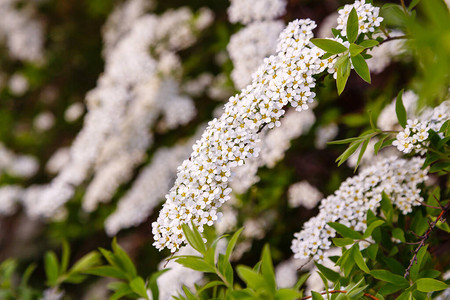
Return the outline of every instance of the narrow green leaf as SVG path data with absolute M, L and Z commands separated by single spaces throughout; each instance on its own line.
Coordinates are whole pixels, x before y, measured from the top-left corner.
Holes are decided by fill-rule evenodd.
M 284 288 L 276 291 L 275 298 L 275 300 L 289 300 L 300 299 L 301 297 L 301 293 L 293 289 Z
M 391 283 L 395 285 L 402 286 L 409 286 L 409 282 L 403 277 L 399 275 L 394 274 L 386 270 L 373 270 L 369 272 L 371 273 L 370 274 L 377 279 Z
M 339 273 L 336 272 L 316 262 L 314 262 L 316 266 L 323 275 L 329 280 L 333 282 L 339 281 L 340 277 Z
M 372 138 L 367 138 L 362 145 L 360 151 L 357 161 L 356 165 L 355 166 L 354 171 L 355 173 L 357 169 L 365 152 L 368 145 L 371 139 Z
M 400 228 L 397 227 L 392 230 L 392 236 L 397 239 L 404 243 L 405 242 L 405 238 L 403 230 Z
M 33 273 L 37 266 L 36 264 L 32 263 L 26 268 L 22 276 L 21 282 L 20 285 L 23 289 L 24 288 L 27 286 L 28 282 L 29 279 L 32 273 Z
M 390 199 L 386 193 L 384 192 L 382 192 L 382 199 L 380 203 L 381 205 L 381 209 L 385 217 L 389 224 L 391 224 L 392 223 L 393 207 Z
M 132 261 L 128 255 L 118 243 L 117 244 L 116 238 L 114 238 L 112 244 L 113 251 L 116 256 L 120 261 L 124 271 L 129 274 L 132 278 L 136 277 L 137 273 L 136 269 L 133 262 Z
M 228 244 L 226 251 L 225 257 L 228 261 L 229 260 L 232 252 L 240 235 L 244 228 L 240 228 L 239 230 L 234 233 Z
M 339 161 L 338 166 L 339 166 L 347 160 L 358 148 L 361 145 L 362 141 L 357 141 L 359 142 L 354 142 L 350 144 L 348 148 L 335 160 L 338 161 Z
M 127 280 L 125 273 L 121 270 L 115 267 L 111 266 L 100 266 L 94 268 L 83 271 L 83 273 L 103 277 L 108 277 L 120 279 Z
M 268 287 L 265 281 L 261 275 L 254 271 L 250 268 L 249 267 L 240 265 L 236 267 L 236 270 L 240 278 L 246 283 L 249 288 L 256 290 L 264 290 Z
M 210 288 L 222 285 L 224 285 L 224 283 L 220 281 L 212 281 L 208 283 L 200 289 L 198 290 L 197 294 L 199 295 L 204 291 Z M 155 299 L 159 299 L 157 298 L 152 298 Z
M 364 138 L 360 137 L 352 137 L 354 138 L 349 138 L 341 140 L 331 141 L 332 142 L 327 142 L 327 144 L 346 144 L 356 141 L 362 140 Z
M 137 277 L 132 280 L 131 281 L 129 285 L 133 292 L 146 299 L 148 299 L 147 292 L 147 291 L 144 280 L 140 277 Z
M 377 220 L 375 221 L 374 221 L 369 225 L 364 233 L 363 238 L 367 238 L 371 236 L 374 229 L 384 224 L 385 222 L 382 220 Z
M 416 281 L 417 286 L 417 290 L 424 292 L 430 292 L 443 290 L 449 288 L 449 285 L 441 281 L 429 278 L 421 278 Z
M 57 285 L 57 280 L 59 275 L 59 271 L 58 260 L 56 254 L 52 251 L 48 251 L 50 252 L 47 252 L 44 259 L 45 265 L 45 271 L 47 279 L 47 284 L 51 287 L 53 287 Z
M 185 256 L 177 259 L 176 262 L 188 268 L 199 271 L 204 272 L 215 273 L 215 271 L 214 267 L 205 262 L 202 257 L 194 256 Z
M 417 254 L 416 258 L 417 258 L 416 262 L 414 263 L 413 264 L 410 270 L 410 277 L 413 281 L 417 280 L 419 272 L 421 268 L 422 264 L 424 260 L 424 257 L 427 251 L 428 245 L 425 245 L 425 246 L 421 248 Z
M 61 267 L 60 265 L 60 274 L 64 274 L 67 270 L 69 262 L 70 254 L 70 248 L 69 244 L 65 239 L 62 244 Z
M 110 296 L 109 300 L 117 300 L 123 297 L 128 296 L 135 293 L 131 290 L 131 289 L 128 284 L 125 284 L 125 285 L 115 291 L 115 293 L 111 296 Z
M 363 41 L 358 45 L 365 48 L 370 48 L 378 45 L 379 43 L 378 41 L 374 40 L 365 40 Z
M 351 59 L 352 64 L 357 74 L 365 81 L 370 84 L 371 82 L 370 72 L 367 64 L 365 60 L 361 55 L 362 54 L 357 54 L 359 55 L 352 56 Z
M 148 281 L 148 287 L 150 288 L 152 295 L 153 299 L 159 299 L 159 289 L 157 284 L 157 280 L 161 275 L 170 270 L 171 269 L 165 269 L 152 273 Z
M 400 125 L 404 128 L 406 127 L 407 119 L 407 115 L 406 110 L 403 104 L 402 99 L 403 93 L 403 89 L 398 93 L 396 101 L 396 114 Z
M 100 261 L 100 257 L 99 253 L 95 251 L 91 251 L 78 260 L 72 267 L 69 272 L 73 273 L 74 272 L 81 272 L 93 267 L 101 262 Z
M 192 229 L 190 228 L 188 224 L 183 224 L 182 227 L 184 233 L 188 242 L 194 249 L 203 254 L 206 252 L 206 247 L 204 242 L 200 233 L 194 224 L 192 224 Z
M 185 286 L 183 284 L 183 290 L 188 300 L 197 300 L 197 299 L 193 293 Z
M 219 254 L 218 265 L 219 272 L 224 276 L 229 285 L 233 285 L 234 278 L 233 269 L 229 260 L 227 260 L 223 254 Z
M 346 30 L 347 34 L 347 38 L 350 43 L 354 43 L 355 42 L 358 35 L 359 30 L 358 17 L 357 13 L 355 8 L 353 8 L 350 13 L 347 20 L 347 25 Z
M 262 254 L 261 261 L 261 273 L 267 284 L 271 289 L 274 293 L 276 289 L 275 275 L 271 256 L 270 252 L 270 248 L 268 244 L 267 243 L 264 247 Z
M 375 155 L 378 155 L 379 150 L 380 150 L 383 143 L 389 135 L 385 135 L 383 136 L 379 139 L 380 140 L 376 142 L 374 146 L 374 151 Z
M 295 289 L 298 290 L 300 289 L 309 277 L 312 274 L 307 273 L 303 275 L 302 275 L 298 280 L 295 285 Z
M 327 278 L 319 271 L 317 272 L 321 278 L 324 285 L 326 291 L 327 299 L 330 299 L 330 295 L 328 290 L 328 286 L 329 286 Z
M 351 69 L 350 66 L 350 61 L 347 55 L 345 57 L 342 62 L 337 69 L 337 77 L 336 81 L 338 93 L 340 95 L 343 91 L 345 87 L 347 81 L 350 74 Z
M 312 299 L 315 300 L 324 300 L 323 296 L 319 293 L 314 291 L 311 291 Z
M 314 45 L 329 53 L 333 54 L 339 54 L 344 52 L 348 50 L 345 46 L 338 42 L 334 40 L 328 39 L 321 39 L 315 38 L 310 40 Z
M 332 238 L 332 242 L 337 246 L 339 247 L 343 247 L 354 243 L 354 240 L 350 238 Z
M 351 56 L 355 56 L 359 54 L 363 51 L 365 50 L 365 48 L 361 46 L 354 44 L 350 44 L 349 49 L 349 50 Z
M 408 8 L 410 11 L 422 0 L 412 0 Z
M 378 250 L 378 244 L 373 244 L 364 250 L 366 251 L 368 257 L 372 260 L 376 260 L 376 258 Z
M 370 273 L 370 271 L 366 264 L 362 255 L 359 249 L 359 247 L 354 247 L 353 250 L 353 257 L 357 265 L 360 269 L 366 273 Z
M 347 238 L 356 239 L 362 239 L 363 237 L 360 233 L 353 230 L 342 224 L 335 222 L 329 222 L 328 225 L 333 228 L 342 236 Z

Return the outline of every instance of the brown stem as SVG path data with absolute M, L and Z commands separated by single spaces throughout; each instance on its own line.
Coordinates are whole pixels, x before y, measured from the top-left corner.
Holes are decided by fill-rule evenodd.
M 405 35 L 402 36 L 390 37 L 380 42 L 379 45 L 384 44 L 382 43 L 388 42 L 393 40 L 404 39 L 408 39 L 409 37 Z
M 421 236 L 419 236 L 420 242 L 419 241 L 419 246 L 415 249 L 414 254 L 410 261 L 410 263 L 408 267 L 405 272 L 404 277 L 405 279 L 409 274 L 411 269 L 414 263 L 417 263 L 417 255 L 420 250 L 425 244 L 426 241 L 429 237 L 433 230 L 436 225 L 448 210 L 450 207 L 450 203 L 446 203 L 448 204 L 443 208 L 438 216 L 435 221 L 429 224 L 429 228 L 425 234 Z

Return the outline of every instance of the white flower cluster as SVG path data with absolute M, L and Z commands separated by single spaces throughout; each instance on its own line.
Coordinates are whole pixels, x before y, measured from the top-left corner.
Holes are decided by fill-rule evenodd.
M 331 123 L 329 124 L 324 126 L 320 126 L 317 128 L 315 141 L 314 142 L 316 148 L 319 149 L 325 149 L 327 145 L 328 142 L 332 140 L 337 136 L 339 128 L 338 127 L 336 123 Z
M 239 22 L 243 24 L 247 24 L 254 21 L 259 21 L 272 20 L 277 18 L 281 16 L 285 13 L 286 5 L 286 0 L 231 0 L 231 4 L 228 10 L 229 20 L 234 23 Z
M 0 7 L 1 16 L 0 21 L 0 40 L 5 40 L 8 51 L 11 58 L 21 60 L 32 62 L 39 63 L 43 60 L 44 32 L 44 27 L 42 22 L 36 17 L 35 8 L 32 1 L 23 2 L 16 0 L 0 0 Z
M 414 151 L 424 154 L 425 150 L 429 143 L 428 139 L 429 135 L 428 131 L 431 130 L 438 132 L 443 124 L 450 118 L 450 101 L 446 101 L 434 109 L 431 115 L 421 121 L 417 119 L 413 120 L 409 119 L 404 130 L 397 134 L 396 138 L 393 142 L 392 145 L 397 147 L 398 150 L 408 154 Z
M 289 206 L 295 208 L 301 205 L 309 209 L 314 208 L 317 204 L 323 197 L 322 193 L 313 186 L 306 181 L 301 181 L 290 186 L 288 192 L 288 200 Z
M 177 168 L 191 151 L 194 143 L 198 138 L 200 134 L 198 134 L 184 143 L 171 148 L 161 148 L 155 153 L 151 163 L 144 168 L 134 182 L 133 185 L 119 201 L 116 211 L 109 216 L 105 222 L 105 229 L 108 235 L 113 236 L 121 229 L 137 225 L 145 221 L 147 217 L 151 214 L 153 210 L 161 201 L 173 183 Z M 200 127 L 200 132 L 202 132 L 204 127 Z
M 162 209 L 157 222 L 153 223 L 153 232 L 155 236 L 155 246 L 159 249 L 168 248 L 174 253 L 185 240 L 180 224 L 193 222 L 202 231 L 205 224 L 212 225 L 220 215 L 217 210 L 229 197 L 231 190 L 228 186 L 232 168 L 243 165 L 245 160 L 259 155 L 259 150 L 256 146 L 258 139 L 258 133 L 263 126 L 270 128 L 281 125 L 279 119 L 285 112 L 283 107 L 289 103 L 299 111 L 307 109 L 315 94 L 311 89 L 316 85 L 313 75 L 324 71 L 326 66 L 319 58 L 325 52 L 315 47 L 307 48 L 315 24 L 310 20 L 296 20 L 288 25 L 280 36 L 279 50 L 278 55 L 267 58 L 257 72 L 252 83 L 238 95 L 231 97 L 229 102 L 225 105 L 225 112 L 221 117 L 210 122 L 201 139 L 194 145 L 191 157 L 180 166 L 175 184 L 166 197 L 167 200 Z
M 377 27 L 378 27 L 384 18 L 380 17 L 379 16 L 380 7 L 376 7 L 369 3 L 365 3 L 365 0 L 355 1 L 355 4 L 348 4 L 344 6 L 344 8 L 338 11 L 339 16 L 337 20 L 337 29 L 341 31 L 342 35 L 346 36 L 347 21 L 350 13 L 353 8 L 356 10 L 358 17 L 359 32 L 365 33 L 370 32 L 374 32 Z
M 0 175 L 6 173 L 12 176 L 23 178 L 29 178 L 33 176 L 38 170 L 39 166 L 38 162 L 34 157 L 27 155 L 22 155 L 16 154 L 12 151 L 7 148 L 0 142 Z
M 338 222 L 357 231 L 364 231 L 366 227 L 366 219 L 367 211 L 371 210 L 375 212 L 380 203 L 383 191 L 389 196 L 393 204 L 404 214 L 411 212 L 413 206 L 419 205 L 423 199 L 420 195 L 420 189 L 416 186 L 427 179 L 427 170 L 421 170 L 423 159 L 415 157 L 410 160 L 400 159 L 391 156 L 361 171 L 359 175 L 349 178 L 341 184 L 340 188 L 333 194 L 322 200 L 319 214 L 305 223 L 302 231 L 294 235 L 291 248 L 297 258 L 302 259 L 312 257 L 316 260 L 321 261 L 325 250 L 331 247 L 330 239 L 336 235 L 335 230 L 328 226 L 327 222 Z
M 243 164 L 249 158 L 258 156 L 260 149 L 256 146 L 259 139 L 258 134 L 263 127 L 271 128 L 280 126 L 280 119 L 285 113 L 285 106 L 289 103 L 298 111 L 307 110 L 314 99 L 315 75 L 326 70 L 330 73 L 334 73 L 334 63 L 337 56 L 330 57 L 326 60 L 319 59 L 325 52 L 309 42 L 313 35 L 312 31 L 316 26 L 313 21 L 308 19 L 292 21 L 280 35 L 277 47 L 277 55 L 265 59 L 263 64 L 253 76 L 253 82 L 239 94 L 230 98 L 221 117 L 210 122 L 201 139 L 194 145 L 192 154 L 178 169 L 177 178 L 166 199 L 157 221 L 152 224 L 154 237 L 154 246 L 160 250 L 167 247 L 172 252 L 177 251 L 182 244 L 186 242 L 181 225 L 193 223 L 201 232 L 204 225 L 210 226 L 221 216 L 216 210 L 230 198 L 229 194 L 232 190 L 228 186 L 232 169 Z
M 202 10 L 196 15 L 186 8 L 180 8 L 161 15 L 130 13 L 140 16 L 131 20 L 127 31 L 109 35 L 110 30 L 117 30 L 118 26 L 112 26 L 112 21 L 104 30 L 104 35 L 111 37 L 106 43 L 105 56 L 105 71 L 99 79 L 96 88 L 89 92 L 86 97 L 87 112 L 84 118 L 84 125 L 70 148 L 70 158 L 50 184 L 31 187 L 25 191 L 22 201 L 30 217 L 50 217 L 57 212 L 59 208 L 73 196 L 74 189 L 93 174 L 93 179 L 88 187 L 82 208 L 88 211 L 95 209 L 99 202 L 109 201 L 114 194 L 118 186 L 130 179 L 135 167 L 145 159 L 147 150 L 152 142 L 152 131 L 158 126 L 166 130 L 185 124 L 195 116 L 196 111 L 192 100 L 179 94 L 178 82 L 167 72 L 174 71 L 180 73 L 175 52 L 191 45 L 196 41 L 196 33 L 204 28 L 211 16 L 210 11 Z M 162 115 L 160 126 L 155 124 Z M 135 4 L 142 9 L 146 7 Z
M 1 186 L 0 189 L 0 216 L 3 215 L 9 215 L 13 214 L 16 210 L 17 206 L 17 203 L 21 196 L 23 192 L 23 188 L 20 187 L 16 185 L 9 185 L 7 186 Z
M 284 116 L 279 127 L 274 128 L 271 130 L 263 129 L 260 134 L 260 140 L 257 145 L 261 149 L 258 157 L 248 159 L 245 164 L 236 168 L 233 173 L 233 179 L 230 183 L 230 187 L 237 193 L 245 193 L 251 186 L 259 181 L 257 174 L 259 168 L 264 167 L 273 168 L 277 162 L 283 159 L 285 153 L 290 147 L 290 141 L 309 131 L 315 120 L 315 116 L 311 110 L 302 111 L 300 116 L 294 110 L 288 110 Z
M 264 58 L 276 52 L 277 39 L 285 24 L 281 21 L 266 21 L 251 23 L 243 29 L 231 36 L 230 41 L 227 47 L 230 57 L 233 63 L 234 68 L 231 74 L 231 77 L 236 87 L 241 89 L 251 82 L 251 74 L 256 71 L 258 67 L 262 62 Z

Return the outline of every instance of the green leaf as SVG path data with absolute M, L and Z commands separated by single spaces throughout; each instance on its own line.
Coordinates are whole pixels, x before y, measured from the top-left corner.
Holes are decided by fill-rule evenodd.
M 345 46 L 338 42 L 330 39 L 321 39 L 315 38 L 310 40 L 314 45 L 329 53 L 334 54 L 339 54 L 344 52 L 348 50 Z
M 188 242 L 194 249 L 203 254 L 205 254 L 206 251 L 206 247 L 204 242 L 200 233 L 194 224 L 192 224 L 192 229 L 190 228 L 188 224 L 183 224 L 182 227 L 184 233 Z
M 415 263 L 414 262 L 410 270 L 410 278 L 414 281 L 416 280 L 419 273 L 421 267 L 424 261 L 424 257 L 427 251 L 428 245 L 423 246 L 418 252 L 416 257 L 417 259 Z
M 358 35 L 359 30 L 358 17 L 357 13 L 355 8 L 353 8 L 350 13 L 347 20 L 347 25 L 346 29 L 347 33 L 347 38 L 350 43 L 354 43 L 355 42 Z
M 210 288 L 222 285 L 226 285 L 221 281 L 212 281 L 208 283 L 199 290 L 198 290 L 197 294 L 201 294 L 204 291 Z M 157 299 L 159 298 L 154 298 L 153 296 L 153 299 Z
M 220 254 L 219 255 L 218 266 L 219 272 L 223 275 L 230 286 L 234 285 L 233 284 L 234 278 L 233 269 L 231 265 L 229 260 L 226 259 L 224 255 Z
M 327 224 L 338 232 L 341 236 L 353 239 L 362 239 L 363 237 L 360 233 L 353 230 L 344 225 L 337 222 L 329 222 Z
M 363 143 L 361 147 L 360 152 L 358 157 L 357 162 L 354 169 L 354 171 L 355 173 L 360 163 L 363 156 L 371 139 L 372 138 L 367 138 Z
M 69 264 L 70 252 L 70 248 L 69 244 L 65 239 L 62 244 L 62 254 L 61 259 L 60 274 L 64 274 L 67 270 L 68 264 Z
M 113 295 L 108 299 L 111 300 L 116 300 L 126 296 L 128 296 L 134 293 L 129 286 L 130 285 L 125 284 L 125 285 L 115 291 Z
M 99 248 L 99 250 L 103 256 L 108 262 L 111 265 L 117 267 L 117 268 L 122 269 L 121 264 L 117 257 L 110 251 L 102 248 Z
M 267 243 L 264 247 L 262 254 L 261 263 L 261 273 L 267 284 L 271 289 L 274 293 L 276 289 L 275 275 L 271 256 L 270 252 L 270 248 L 268 244 Z
M 346 144 L 356 141 L 362 140 L 364 138 L 360 137 L 352 137 L 354 138 L 342 139 L 344 140 L 339 140 L 328 142 L 326 143 L 329 144 Z
M 369 40 L 365 40 L 360 43 L 359 46 L 366 48 L 371 48 L 378 45 L 379 43 L 378 41 L 371 39 Z
M 390 199 L 386 193 L 384 192 L 382 192 L 382 199 L 380 203 L 381 205 L 381 209 L 385 217 L 389 224 L 391 224 L 392 223 L 393 207 Z
M 101 266 L 83 271 L 83 273 L 103 277 L 107 277 L 116 278 L 120 279 L 127 280 L 127 277 L 123 271 L 115 267 L 111 266 Z
M 450 286 L 445 283 L 441 281 L 429 278 L 421 278 L 416 281 L 417 286 L 417 290 L 424 292 L 430 292 L 443 290 L 448 288 Z
M 392 236 L 397 239 L 404 243 L 405 242 L 405 238 L 404 233 L 402 229 L 397 227 L 392 230 Z
M 69 272 L 71 273 L 76 272 L 81 272 L 93 267 L 94 266 L 100 263 L 100 257 L 99 253 L 95 251 L 91 251 L 78 260 L 72 267 Z
M 312 299 L 315 300 L 324 300 L 323 296 L 319 293 L 314 291 L 311 291 Z
M 385 222 L 382 220 L 377 220 L 375 221 L 374 221 L 369 225 L 364 233 L 363 238 L 367 238 L 371 236 L 374 229 L 384 224 Z
M 193 293 L 185 286 L 183 286 L 183 290 L 188 300 L 197 300 L 197 299 Z
M 378 142 L 375 143 L 374 147 L 374 151 L 375 155 L 378 155 L 378 153 L 382 146 L 384 141 L 390 136 L 388 135 L 384 135 L 384 136 L 380 138 Z
M 129 257 L 127 253 L 117 244 L 116 238 L 114 238 L 112 244 L 112 246 L 114 253 L 119 261 L 120 261 L 123 272 L 124 271 L 128 274 L 133 278 L 136 277 L 137 273 L 136 269 L 133 262 L 132 261 Z
M 354 44 L 350 44 L 349 49 L 349 50 L 351 56 L 355 56 L 359 54 L 363 51 L 365 50 L 365 48 L 361 46 Z
M 152 299 L 159 299 L 159 289 L 157 284 L 157 280 L 161 275 L 170 270 L 171 269 L 164 269 L 153 273 L 150 277 L 148 281 L 148 286 L 150 289 L 152 293 Z
M 226 251 L 225 257 L 228 261 L 229 260 L 232 252 L 240 235 L 244 228 L 240 228 L 239 230 L 234 233 L 228 244 Z
M 407 119 L 407 115 L 406 110 L 403 104 L 402 99 L 403 93 L 403 89 L 398 93 L 396 101 L 396 114 L 400 125 L 404 128 L 406 127 Z
M 267 285 L 264 279 L 261 275 L 254 271 L 250 268 L 249 267 L 240 265 L 236 267 L 236 270 L 240 278 L 246 283 L 248 287 L 256 291 L 261 290 L 266 290 L 267 286 Z
M 53 287 L 57 285 L 58 275 L 59 277 L 59 271 L 58 260 L 56 254 L 52 251 L 48 251 L 50 252 L 47 252 L 44 259 L 45 265 L 45 271 L 47 279 L 47 285 L 51 287 Z
M 358 148 L 361 145 L 362 141 L 358 141 L 350 144 L 348 148 L 336 159 L 336 162 L 339 161 L 338 166 L 339 166 L 347 160 Z
M 350 238 L 332 238 L 332 242 L 337 246 L 339 247 L 343 247 L 354 243 L 354 240 Z
M 341 61 L 343 62 L 338 66 L 337 71 L 337 77 L 336 81 L 338 93 L 340 95 L 344 89 L 347 81 L 350 74 L 351 69 L 350 65 L 350 61 L 348 57 L 349 56 L 342 56 L 345 58 Z
M 133 292 L 146 299 L 148 299 L 147 292 L 144 280 L 140 277 L 136 277 L 131 281 L 129 285 Z
M 275 298 L 275 300 L 292 300 L 301 298 L 301 293 L 293 289 L 284 288 L 276 291 Z
M 176 262 L 188 268 L 199 271 L 204 272 L 215 273 L 215 271 L 214 267 L 210 265 L 206 262 L 204 260 L 202 257 L 194 256 L 184 256 L 177 259 Z
M 319 271 L 316 273 L 318 273 L 322 280 L 326 291 L 327 299 L 330 299 L 330 295 L 328 290 L 328 286 L 329 286 L 327 278 Z
M 405 25 L 406 17 L 405 13 L 400 5 L 388 3 L 388 4 L 383 5 L 380 11 L 380 15 L 384 18 L 384 23 L 385 23 L 392 26 L 399 27 L 404 27 Z
M 357 74 L 365 81 L 370 84 L 371 82 L 370 72 L 367 64 L 365 60 L 361 55 L 362 54 L 357 54 L 359 55 L 352 56 L 351 59 L 352 64 Z
M 309 277 L 310 275 L 311 274 L 307 273 L 303 275 L 298 279 L 298 281 L 296 283 L 294 288 L 297 290 L 299 290 L 303 285 Z
M 411 10 L 422 0 L 412 0 L 408 8 L 410 10 Z
M 367 254 L 367 255 L 371 260 L 375 260 L 377 255 L 378 250 L 378 246 L 377 244 L 373 244 L 366 248 L 365 250 Z
M 359 247 L 354 247 L 353 250 L 353 257 L 357 265 L 360 269 L 366 273 L 370 273 L 370 271 L 366 264 L 362 255 L 359 249 Z
M 395 285 L 402 286 L 409 286 L 409 282 L 403 277 L 399 275 L 394 274 L 386 270 L 373 270 L 369 272 L 371 273 L 370 274 L 377 279 L 391 283 Z
M 314 262 L 316 266 L 323 275 L 329 280 L 333 282 L 339 281 L 340 277 L 339 273 L 336 272 L 316 262 Z

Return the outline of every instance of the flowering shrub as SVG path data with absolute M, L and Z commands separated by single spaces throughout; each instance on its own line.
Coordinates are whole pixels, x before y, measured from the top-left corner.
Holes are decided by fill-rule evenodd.
M 446 219 L 449 208 L 450 137 L 449 116 L 449 10 L 442 0 L 400 1 L 400 5 L 367 0 L 347 1 L 240 0 L 187 2 L 146 0 L 104 1 L 46 0 L 30 1 L 7 0 L 0 4 L 0 53 L 0 299 L 338 299 L 342 298 L 395 299 L 448 299 L 450 275 L 446 242 L 450 228 Z

